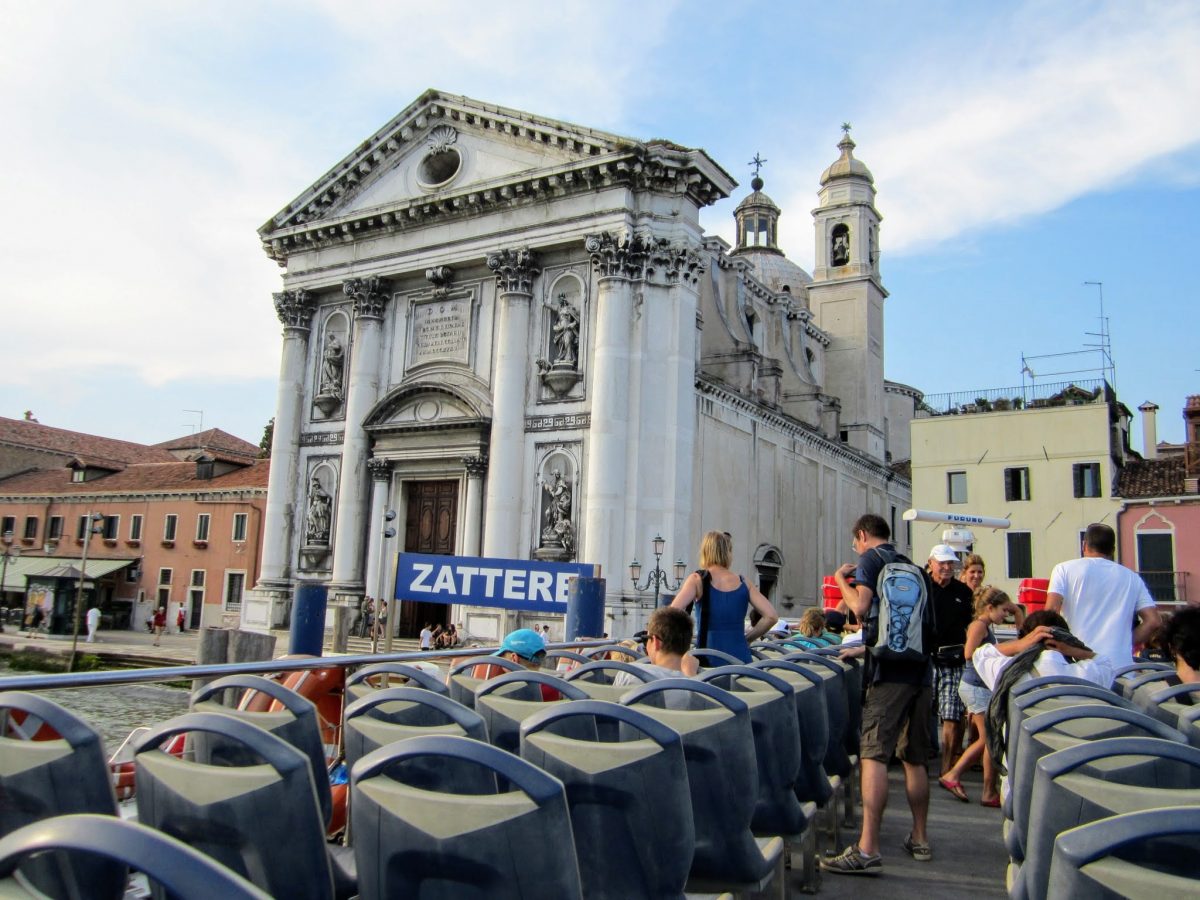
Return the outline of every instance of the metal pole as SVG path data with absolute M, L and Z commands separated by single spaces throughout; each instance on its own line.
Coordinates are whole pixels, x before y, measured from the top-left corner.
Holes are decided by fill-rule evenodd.
M 100 514 L 89 512 L 87 515 L 83 549 L 81 557 L 81 567 L 77 587 L 73 620 L 71 657 L 70 655 L 67 671 L 73 672 L 76 658 L 82 599 L 86 574 L 86 567 L 88 551 L 95 521 L 99 518 L 103 518 Z

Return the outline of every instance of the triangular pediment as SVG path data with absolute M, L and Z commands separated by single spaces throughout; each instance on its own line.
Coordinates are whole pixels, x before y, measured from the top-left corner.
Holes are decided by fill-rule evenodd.
M 475 187 L 495 186 L 524 173 L 554 169 L 619 151 L 638 143 L 631 139 L 432 90 L 422 96 L 371 136 L 259 230 L 264 237 L 282 228 L 342 217 L 366 210 L 382 210 L 399 204 Z

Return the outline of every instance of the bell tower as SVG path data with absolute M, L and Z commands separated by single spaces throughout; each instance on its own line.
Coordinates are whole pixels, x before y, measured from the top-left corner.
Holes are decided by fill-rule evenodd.
M 884 355 L 884 299 L 888 296 L 879 276 L 879 226 L 881 217 L 874 204 L 876 194 L 870 170 L 852 154 L 856 145 L 849 135 L 850 126 L 846 124 L 838 147 L 842 155 L 821 175 L 818 207 L 813 211 L 816 246 L 813 280 L 807 289 L 816 324 L 832 338 L 826 353 L 825 391 L 841 399 L 841 437 L 847 444 L 883 462 L 886 438 L 883 365 Z

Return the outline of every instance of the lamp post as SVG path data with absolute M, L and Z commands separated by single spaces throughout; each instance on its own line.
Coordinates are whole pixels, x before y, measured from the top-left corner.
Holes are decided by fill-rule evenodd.
M 76 594 L 73 619 L 72 638 L 72 648 L 67 671 L 72 673 L 76 658 L 77 645 L 80 623 L 82 602 L 86 573 L 87 558 L 91 535 L 102 532 L 105 516 L 100 512 L 89 512 L 87 516 L 81 558 L 81 565 Z
M 387 594 L 392 595 L 389 603 L 381 597 L 381 601 L 386 602 L 387 614 L 392 618 L 385 624 L 384 653 L 391 654 L 393 645 L 393 626 L 395 618 L 398 614 L 398 610 L 394 609 L 396 602 L 394 597 L 395 567 L 394 561 L 395 555 L 390 551 L 384 553 L 389 562 L 386 570 L 392 575 Z M 393 524 L 397 516 L 396 512 L 391 509 L 387 509 L 384 514 L 384 523 L 381 535 L 386 543 L 396 537 L 397 531 Z M 377 638 L 378 634 L 379 610 L 377 605 L 376 610 L 376 622 L 373 630 L 372 653 L 377 653 Z
M 642 586 L 638 583 L 643 565 L 635 558 L 629 565 L 630 576 L 635 590 L 641 592 L 654 588 L 654 605 L 656 609 L 662 589 L 678 590 L 682 583 L 687 563 L 677 558 L 673 566 L 674 583 L 668 587 L 670 580 L 668 573 L 661 568 L 660 563 L 665 547 L 665 540 L 657 532 L 652 541 L 652 548 L 654 556 L 654 568 L 648 572 L 646 582 Z
M 13 531 L 6 531 L 0 539 L 5 547 L 1 557 L 3 562 L 0 571 L 0 607 L 4 607 L 4 614 L 7 615 L 7 608 L 4 604 L 5 595 L 7 591 L 6 576 L 10 559 L 18 557 L 21 552 L 20 548 L 12 548 Z M 3 631 L 3 620 L 0 618 L 0 631 Z

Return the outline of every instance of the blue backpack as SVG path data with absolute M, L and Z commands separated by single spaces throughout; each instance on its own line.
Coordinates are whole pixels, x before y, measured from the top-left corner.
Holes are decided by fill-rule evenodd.
M 927 627 L 930 623 L 932 612 L 925 575 L 921 569 L 901 555 L 875 550 L 885 562 L 878 578 L 876 592 L 867 624 L 867 644 L 869 652 L 877 659 L 911 662 L 921 662 L 928 658 L 931 649 L 926 646 Z

